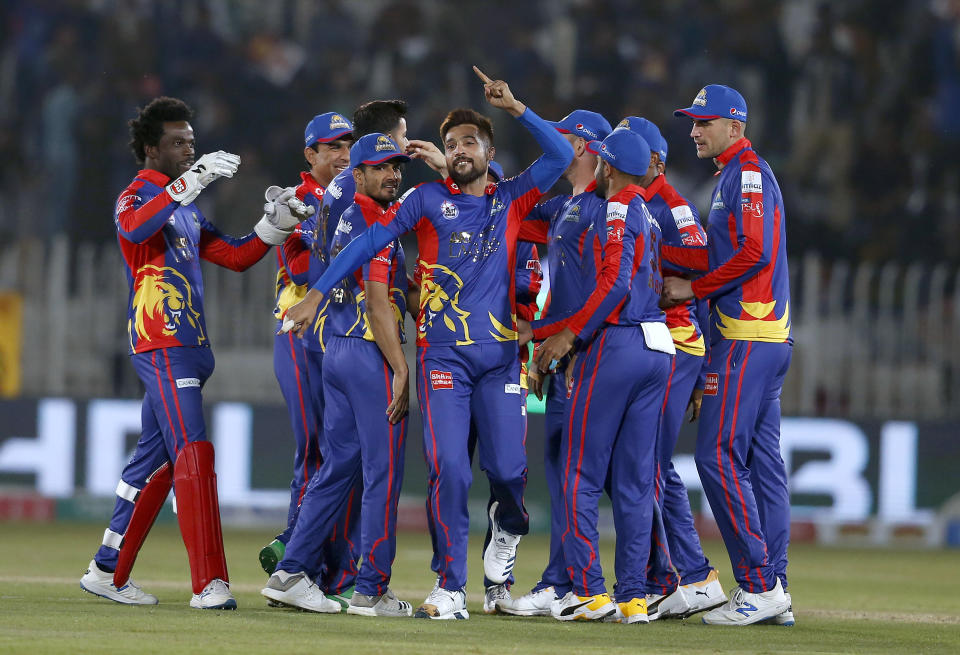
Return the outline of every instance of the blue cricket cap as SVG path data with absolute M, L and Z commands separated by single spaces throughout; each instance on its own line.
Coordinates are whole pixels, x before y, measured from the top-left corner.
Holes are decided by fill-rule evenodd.
M 305 148 L 319 142 L 326 143 L 352 133 L 353 129 L 352 123 L 342 115 L 334 112 L 328 112 L 315 116 L 307 125 L 305 129 Z
M 710 120 L 718 118 L 727 118 L 747 122 L 747 106 L 743 97 L 740 93 L 728 86 L 711 84 L 706 86 L 700 90 L 689 108 L 675 110 L 674 116 L 685 116 L 699 120 Z
M 572 134 L 583 138 L 588 142 L 593 140 L 602 141 L 610 133 L 612 128 L 607 120 L 601 114 L 588 110 L 575 110 L 559 121 L 553 122 L 547 121 L 560 132 Z
M 497 182 L 503 180 L 505 176 L 504 171 L 501 165 L 495 161 L 492 160 L 488 162 L 488 173 L 493 174 Z
M 372 133 L 362 137 L 353 144 L 350 151 L 350 165 L 354 168 L 362 164 L 371 165 L 376 165 L 392 159 L 399 159 L 405 162 L 410 160 L 410 157 L 400 150 L 398 145 L 389 137 L 381 133 Z
M 651 146 L 651 150 L 659 154 L 661 161 L 666 162 L 667 154 L 667 150 L 666 143 L 658 127 L 652 122 L 645 118 L 633 116 L 629 116 L 620 121 L 616 128 L 625 128 L 638 134 Z
M 617 128 L 603 140 L 599 148 L 599 155 L 613 167 L 629 175 L 642 176 L 646 174 L 650 164 L 650 156 L 651 148 L 645 139 L 637 133 L 625 128 Z

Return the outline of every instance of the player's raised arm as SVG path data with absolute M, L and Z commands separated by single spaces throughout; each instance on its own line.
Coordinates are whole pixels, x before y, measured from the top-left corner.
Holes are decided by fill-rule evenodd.
M 552 125 L 544 120 L 523 103 L 516 99 L 506 81 L 490 79 L 474 65 L 474 71 L 484 83 L 485 98 L 493 106 L 503 109 L 518 119 L 533 136 L 545 153 L 515 180 L 518 184 L 537 189 L 540 194 L 533 194 L 528 198 L 529 206 L 524 209 L 528 211 L 533 205 L 562 175 L 573 159 L 574 153 L 572 146 Z M 518 216 L 526 215 L 526 211 L 517 211 Z M 523 189 L 518 196 L 527 190 Z

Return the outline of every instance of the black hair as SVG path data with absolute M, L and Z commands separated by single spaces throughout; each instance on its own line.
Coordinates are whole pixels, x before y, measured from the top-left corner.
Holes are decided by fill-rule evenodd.
M 353 134 L 355 141 L 370 133 L 385 133 L 393 131 L 397 126 L 399 122 L 407 113 L 407 102 L 395 98 L 394 100 L 376 100 L 365 103 L 357 108 L 353 115 Z
M 142 165 L 146 159 L 145 146 L 157 146 L 164 132 L 163 123 L 170 122 L 188 121 L 193 117 L 194 111 L 183 101 L 176 98 L 161 96 L 153 100 L 144 107 L 138 109 L 137 117 L 128 121 L 131 138 L 129 145 L 135 156 L 138 163 Z
M 468 124 L 477 126 L 481 134 L 487 138 L 488 142 L 488 146 L 492 146 L 494 142 L 494 132 L 491 120 L 487 117 L 472 109 L 463 108 L 459 108 L 450 111 L 445 118 L 440 127 L 440 131 L 441 141 L 445 140 L 445 136 L 450 129 L 459 125 Z

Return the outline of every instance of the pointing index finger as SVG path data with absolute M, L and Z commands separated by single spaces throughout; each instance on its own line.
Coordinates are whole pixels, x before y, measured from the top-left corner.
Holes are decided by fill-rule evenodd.
M 476 74 L 485 84 L 489 84 L 494 81 L 485 74 L 475 65 L 472 68 Z

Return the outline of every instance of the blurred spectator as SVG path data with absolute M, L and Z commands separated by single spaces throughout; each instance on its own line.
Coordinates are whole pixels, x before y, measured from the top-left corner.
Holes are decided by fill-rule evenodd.
M 680 185 L 703 180 L 702 163 L 695 158 L 686 123 L 672 118 L 672 108 L 685 105 L 708 82 L 731 84 L 743 91 L 751 105 L 750 135 L 767 143 L 766 157 L 789 168 L 782 182 L 790 217 L 791 249 L 817 248 L 832 256 L 960 258 L 960 168 L 954 155 L 960 145 L 960 125 L 953 116 L 960 105 L 960 0 L 930 0 L 914 3 L 854 0 L 815 3 L 808 0 L 680 0 L 652 5 L 624 0 L 499 0 L 465 5 L 431 0 L 228 2 L 224 0 L 6 0 L 0 4 L 0 154 L 0 233 L 7 238 L 23 235 L 40 218 L 49 229 L 100 241 L 115 238 L 109 218 L 112 202 L 134 164 L 125 146 L 124 120 L 156 94 L 178 95 L 203 108 L 202 152 L 218 148 L 247 152 L 240 175 L 281 184 L 295 176 L 299 162 L 290 160 L 298 126 L 315 113 L 331 107 L 346 113 L 372 97 L 403 97 L 411 104 L 410 135 L 436 140 L 436 125 L 450 107 L 483 104 L 469 65 L 510 81 L 522 99 L 553 120 L 580 106 L 596 109 L 613 121 L 632 113 L 658 121 L 670 145 L 671 178 Z M 538 156 L 536 144 L 511 122 L 497 119 L 498 160 L 513 171 Z M 215 201 L 223 222 L 251 215 L 259 203 L 239 184 L 225 185 Z M 30 199 L 50 175 L 57 175 L 58 189 L 38 213 Z M 930 225 L 925 231 L 903 227 L 921 216 Z M 412 166 L 407 182 L 430 177 Z M 704 203 L 696 187 L 687 194 Z

